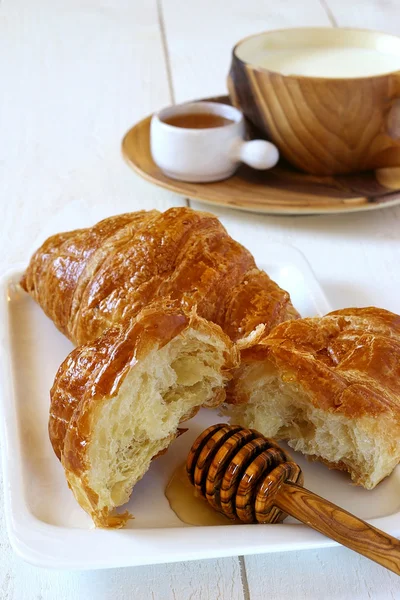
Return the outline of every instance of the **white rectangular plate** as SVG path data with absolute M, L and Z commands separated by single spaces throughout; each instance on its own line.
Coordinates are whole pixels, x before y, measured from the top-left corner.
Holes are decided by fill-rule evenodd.
M 44 315 L 41 310 L 18 286 L 21 271 L 19 267 L 3 276 L 0 315 L 2 327 L 1 358 L 2 368 L 0 414 L 2 428 L 5 504 L 10 540 L 16 552 L 27 561 L 45 567 L 88 569 L 139 565 L 330 546 L 334 543 L 307 527 L 289 519 L 284 524 L 227 526 L 219 531 L 209 527 L 194 527 L 183 524 L 170 509 L 164 494 L 166 484 L 175 467 L 184 462 L 193 440 L 208 425 L 222 420 L 215 411 L 203 410 L 187 424 L 189 431 L 175 442 L 166 454 L 154 462 L 149 471 L 136 487 L 127 508 L 135 517 L 124 530 L 95 530 L 89 517 L 82 511 L 69 490 L 60 464 L 53 453 L 47 431 L 49 392 L 57 368 L 72 347 Z M 394 535 L 400 534 L 400 472 L 399 468 L 374 491 L 367 491 L 352 485 L 347 475 L 332 471 L 317 463 L 308 463 L 302 456 L 290 451 L 303 469 L 307 487 Z M 289 246 L 265 242 L 259 232 L 243 241 L 254 255 L 259 266 L 291 294 L 294 304 L 304 317 L 329 312 L 330 307 L 308 264 L 299 252 Z

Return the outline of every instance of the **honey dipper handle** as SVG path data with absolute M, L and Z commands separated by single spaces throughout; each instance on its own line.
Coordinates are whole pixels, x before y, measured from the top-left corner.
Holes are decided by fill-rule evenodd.
M 330 538 L 385 567 L 400 576 L 400 541 L 393 537 L 379 530 L 334 504 L 306 489 L 291 483 L 284 483 L 276 496 L 274 503 L 285 512 Z

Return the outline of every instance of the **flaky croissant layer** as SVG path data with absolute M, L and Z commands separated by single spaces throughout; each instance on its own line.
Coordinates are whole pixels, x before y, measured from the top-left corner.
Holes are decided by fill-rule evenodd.
M 166 450 L 178 433 L 180 423 L 194 415 L 200 406 L 218 406 L 225 400 L 225 386 L 239 364 L 237 348 L 232 342 L 245 337 L 247 348 L 264 336 L 278 323 L 298 316 L 290 301 L 290 296 L 257 267 L 250 253 L 231 238 L 215 216 L 185 208 L 174 208 L 165 212 L 145 211 L 111 217 L 90 228 L 59 234 L 49 238 L 33 256 L 21 282 L 22 287 L 35 299 L 60 330 L 78 346 L 60 366 L 51 391 L 49 434 L 55 452 L 63 464 L 68 482 L 81 506 L 90 514 L 98 527 L 121 527 L 130 515 L 112 515 L 113 508 L 126 502 L 135 484 L 147 470 L 153 458 Z
M 354 482 L 371 489 L 391 473 L 400 460 L 400 316 L 382 309 L 370 307 L 342 309 L 321 317 L 307 318 L 280 324 L 258 345 L 242 352 L 241 364 L 232 382 L 228 384 L 229 410 L 233 422 L 258 430 L 268 437 L 287 440 L 291 447 L 323 462 L 331 467 L 349 472 Z
M 180 423 L 194 416 L 201 406 L 218 406 L 225 399 L 225 386 L 238 362 L 236 348 L 219 327 L 193 314 L 188 317 L 173 304 L 157 303 L 143 310 L 136 319 L 109 328 L 94 342 L 82 345 L 72 351 L 59 368 L 51 392 L 49 434 L 55 452 L 62 462 L 68 482 L 79 503 L 92 517 L 98 527 L 121 527 L 130 515 L 111 515 L 113 508 L 127 503 L 133 487 L 149 468 L 152 459 L 165 451 L 178 434 Z

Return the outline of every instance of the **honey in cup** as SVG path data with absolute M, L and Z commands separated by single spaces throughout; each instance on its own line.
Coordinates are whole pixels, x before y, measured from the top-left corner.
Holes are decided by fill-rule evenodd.
M 167 117 L 163 119 L 163 122 L 171 126 L 190 129 L 204 129 L 221 127 L 233 124 L 234 121 L 218 114 L 212 113 L 199 113 L 178 114 Z
M 392 35 L 370 31 L 334 28 L 297 28 L 258 34 L 242 40 L 234 47 L 228 82 L 230 96 L 234 105 L 242 111 L 249 120 L 275 143 L 284 157 L 297 168 L 316 175 L 329 175 L 400 166 L 400 38 Z
M 156 166 L 169 178 L 190 182 L 206 183 L 226 179 L 234 174 L 242 161 L 256 170 L 272 168 L 278 162 L 279 154 L 275 146 L 264 139 L 247 141 L 246 127 L 242 113 L 230 105 L 214 102 L 204 101 L 170 106 L 154 114 L 151 119 L 150 130 L 150 147 L 152 158 Z

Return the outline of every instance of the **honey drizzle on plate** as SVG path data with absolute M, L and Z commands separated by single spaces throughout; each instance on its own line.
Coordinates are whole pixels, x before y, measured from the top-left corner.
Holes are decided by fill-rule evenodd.
M 205 499 L 198 495 L 194 487 L 190 482 L 186 472 L 185 464 L 178 467 L 174 472 L 165 489 L 165 495 L 169 502 L 171 508 L 181 521 L 188 524 L 198 526 L 229 525 L 240 524 L 240 522 L 231 520 L 215 510 L 209 505 Z

